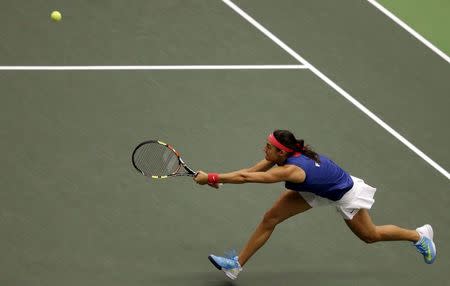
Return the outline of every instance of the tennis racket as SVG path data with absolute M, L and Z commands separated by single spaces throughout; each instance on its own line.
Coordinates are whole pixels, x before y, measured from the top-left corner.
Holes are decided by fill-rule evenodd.
M 195 176 L 196 172 L 191 169 L 182 159 L 177 151 L 170 145 L 157 140 L 150 140 L 141 143 L 135 148 L 132 154 L 132 164 L 137 170 L 145 176 L 154 179 L 164 179 L 169 177 L 182 176 Z

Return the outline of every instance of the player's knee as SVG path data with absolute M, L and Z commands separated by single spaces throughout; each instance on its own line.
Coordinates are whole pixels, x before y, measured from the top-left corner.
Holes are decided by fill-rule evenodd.
M 375 232 L 367 232 L 369 233 L 364 233 L 359 235 L 359 238 L 363 241 L 368 244 L 371 244 L 380 241 L 378 234 Z
M 280 218 L 274 213 L 270 211 L 269 211 L 265 213 L 262 220 L 262 225 L 267 228 L 275 228 L 275 226 L 281 222 Z

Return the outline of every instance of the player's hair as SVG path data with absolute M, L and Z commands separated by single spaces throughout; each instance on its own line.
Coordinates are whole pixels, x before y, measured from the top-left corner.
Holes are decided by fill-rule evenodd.
M 296 138 L 293 133 L 287 130 L 275 130 L 273 133 L 274 136 L 280 143 L 296 152 L 300 152 L 301 153 L 309 158 L 313 159 L 315 162 L 320 163 L 320 159 L 318 154 L 312 149 L 310 145 L 305 145 L 303 139 L 296 139 Z

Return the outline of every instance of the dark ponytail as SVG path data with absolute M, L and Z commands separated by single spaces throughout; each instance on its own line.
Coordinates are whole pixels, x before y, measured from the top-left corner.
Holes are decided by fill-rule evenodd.
M 295 151 L 295 152 L 299 152 L 318 163 L 320 163 L 320 159 L 318 154 L 314 151 L 312 149 L 309 145 L 305 145 L 303 139 L 297 140 L 294 135 L 290 131 L 286 130 L 275 130 L 273 133 L 274 137 L 282 144 L 287 147 Z

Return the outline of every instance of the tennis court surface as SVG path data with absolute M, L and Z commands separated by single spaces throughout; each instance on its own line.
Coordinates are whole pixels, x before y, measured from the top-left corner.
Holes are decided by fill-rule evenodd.
M 449 147 L 450 65 L 366 1 L 276 1 L 233 1 L 109 1 L 38 1 L 29 3 L 6 0 L 0 12 L 0 130 L 2 155 L 0 205 L 0 281 L 2 285 L 109 285 L 396 285 L 450 285 L 449 177 L 450 161 Z M 438 256 L 434 265 L 428 265 L 409 243 L 395 242 L 366 245 L 353 235 L 333 208 L 315 209 L 294 217 L 278 226 L 268 243 L 251 259 L 236 281 L 231 282 L 206 259 L 209 253 L 221 254 L 231 248 L 240 249 L 268 209 L 283 189 L 283 185 L 226 185 L 219 191 L 196 185 L 188 177 L 148 182 L 134 170 L 129 159 L 136 144 L 147 139 L 159 139 L 174 145 L 191 167 L 208 171 L 226 172 L 250 166 L 262 158 L 266 135 L 277 128 L 291 130 L 321 153 L 327 154 L 353 175 L 378 188 L 371 214 L 376 224 L 394 224 L 413 229 L 428 222 L 434 226 Z M 63 13 L 63 21 L 52 23 L 48 15 L 55 8 Z

